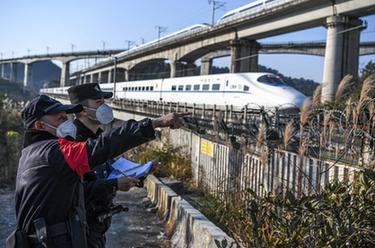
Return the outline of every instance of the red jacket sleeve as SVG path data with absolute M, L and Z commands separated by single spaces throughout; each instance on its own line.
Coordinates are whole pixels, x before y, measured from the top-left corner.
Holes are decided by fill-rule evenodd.
M 60 149 L 68 166 L 81 177 L 85 174 L 91 170 L 89 164 L 88 156 L 87 151 L 86 142 L 83 142 L 69 141 L 63 138 L 58 138 L 58 142 L 60 145 Z

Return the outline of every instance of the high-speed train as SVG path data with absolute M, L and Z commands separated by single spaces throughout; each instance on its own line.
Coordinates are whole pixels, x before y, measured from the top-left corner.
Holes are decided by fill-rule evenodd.
M 122 99 L 133 99 L 151 101 L 159 101 L 203 104 L 220 105 L 232 105 L 235 107 L 242 108 L 246 105 L 252 108 L 273 108 L 277 107 L 281 109 L 286 108 L 301 107 L 306 97 L 305 95 L 293 88 L 285 84 L 281 78 L 276 75 L 269 73 L 230 73 L 226 74 L 222 74 L 174 78 L 150 80 L 134 81 L 111 83 L 100 84 L 101 89 L 104 91 L 114 92 L 115 98 Z M 66 94 L 69 87 L 61 88 L 49 88 L 41 89 L 41 93 Z
M 219 24 L 228 20 L 237 15 L 251 12 L 252 11 L 258 11 L 264 9 L 268 5 L 271 3 L 275 3 L 281 0 L 257 0 L 245 5 L 238 8 L 232 10 L 223 15 L 217 22 L 217 24 Z
M 124 55 L 130 54 L 141 49 L 143 49 L 149 46 L 157 44 L 161 42 L 168 41 L 166 40 L 180 38 L 194 34 L 195 32 L 202 31 L 211 27 L 207 24 L 203 23 L 201 24 L 195 24 L 172 33 L 162 37 L 159 39 L 153 40 L 149 42 L 140 45 L 132 48 L 128 51 L 125 51 L 121 53 L 115 55 L 115 57 L 120 57 Z

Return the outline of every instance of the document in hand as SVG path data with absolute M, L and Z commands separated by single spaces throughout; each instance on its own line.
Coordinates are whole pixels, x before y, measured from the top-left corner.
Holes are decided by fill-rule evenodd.
M 139 178 L 145 176 L 151 171 L 152 167 L 152 161 L 150 161 L 145 164 L 141 164 L 130 161 L 122 157 L 121 157 L 111 165 L 114 169 L 111 174 L 106 178 L 109 179 L 113 179 L 118 178 L 124 176 L 134 175 L 134 177 Z

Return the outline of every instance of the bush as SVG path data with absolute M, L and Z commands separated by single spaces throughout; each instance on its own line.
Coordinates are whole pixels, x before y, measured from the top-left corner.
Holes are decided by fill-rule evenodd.
M 249 199 L 240 207 L 230 202 L 225 204 L 210 196 L 204 198 L 201 210 L 205 214 L 228 232 L 240 243 L 246 247 L 375 247 L 375 171 L 367 170 L 358 174 L 353 183 L 337 182 L 331 183 L 319 194 L 302 197 L 298 199 L 290 192 L 285 195 L 275 195 L 270 193 L 264 197 L 258 197 L 250 190 L 243 193 Z
M 147 145 L 134 149 L 130 152 L 126 154 L 129 158 L 140 163 L 145 163 L 151 160 L 157 160 L 161 164 L 158 169 L 155 173 L 156 176 L 161 177 L 171 177 L 185 182 L 189 182 L 191 178 L 192 174 L 191 169 L 191 165 L 190 161 L 186 158 L 180 155 L 180 148 L 174 148 L 168 143 L 160 147 L 152 145 Z

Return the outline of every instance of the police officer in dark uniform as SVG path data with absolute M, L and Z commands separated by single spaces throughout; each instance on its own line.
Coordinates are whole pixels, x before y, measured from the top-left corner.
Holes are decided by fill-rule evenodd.
M 66 116 L 70 113 L 76 113 L 82 111 L 82 105 L 65 105 L 45 95 L 40 95 L 27 104 L 22 112 L 22 117 L 26 127 L 24 147 L 19 163 L 17 174 L 15 195 L 16 205 L 16 217 L 17 223 L 16 230 L 8 237 L 6 247 L 24 247 L 83 248 L 87 247 L 86 240 L 86 220 L 82 185 L 81 180 L 84 175 L 96 167 L 134 147 L 154 139 L 155 133 L 154 129 L 158 127 L 167 127 L 178 128 L 182 126 L 181 117 L 187 114 L 172 113 L 153 120 L 147 118 L 140 121 L 130 120 L 125 122 L 119 127 L 103 133 L 95 139 L 90 138 L 85 142 L 78 142 L 71 139 L 76 137 L 76 127 Z
M 111 163 L 114 161 L 109 161 L 100 166 L 96 167 L 92 172 L 85 174 L 84 178 L 85 200 L 86 212 L 88 225 L 87 240 L 88 247 L 96 248 L 105 247 L 106 240 L 105 235 L 111 224 L 111 212 L 115 209 L 122 206 L 116 206 L 112 203 L 117 189 L 127 191 L 132 185 L 126 184 L 126 178 L 107 180 L 107 177 L 112 171 Z M 81 112 L 76 114 L 77 118 L 73 121 L 77 129 L 76 141 L 85 141 L 90 138 L 96 139 L 103 131 L 100 126 L 111 123 L 113 119 L 113 115 L 112 108 L 105 103 L 105 99 L 111 98 L 113 96 L 112 92 L 103 92 L 100 88 L 99 84 L 95 83 L 91 83 L 70 87 L 68 92 L 71 103 L 76 104 L 82 104 L 83 108 Z

